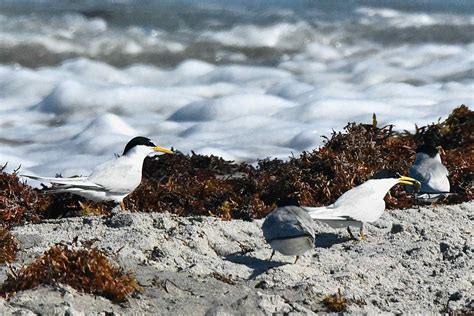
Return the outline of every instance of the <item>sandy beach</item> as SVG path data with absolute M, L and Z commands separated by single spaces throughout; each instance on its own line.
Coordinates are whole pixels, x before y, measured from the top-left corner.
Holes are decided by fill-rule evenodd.
M 294 258 L 276 254 L 270 262 L 271 249 L 264 241 L 261 230 L 262 219 L 249 222 L 237 220 L 225 221 L 210 217 L 178 217 L 170 214 L 150 213 L 118 213 L 108 217 L 81 217 L 52 220 L 15 227 L 12 232 L 19 242 L 20 253 L 12 266 L 17 267 L 38 257 L 54 243 L 71 241 L 77 236 L 79 241 L 93 240 L 95 246 L 105 251 L 112 262 L 134 275 L 143 291 L 118 304 L 99 296 L 81 293 L 64 284 L 55 287 L 43 286 L 33 290 L 18 292 L 8 300 L 0 299 L 0 314 L 20 313 L 24 315 L 41 314 L 81 315 L 86 314 L 116 314 L 205 315 L 296 313 L 310 314 L 329 311 L 323 302 L 324 298 L 339 291 L 347 300 L 346 313 L 421 313 L 468 312 L 473 310 L 473 228 L 474 202 L 461 204 L 432 206 L 401 210 L 389 210 L 376 223 L 367 226 L 369 237 L 365 242 L 349 240 L 346 230 L 336 230 L 315 221 L 317 236 L 314 250 L 308 252 L 294 265 Z M 4 282 L 8 268 L 2 265 L 0 279 Z
M 474 124 L 473 99 L 474 0 L 362 1 L 271 1 L 186 0 L 164 1 L 134 0 L 7 0 L 0 3 L 0 315 L 247 315 L 340 313 L 365 314 L 474 314 L 473 210 L 474 206 Z M 308 207 L 332 206 L 344 193 L 385 171 L 415 178 L 413 164 L 420 166 L 418 151 L 425 144 L 437 149 L 443 166 L 427 164 L 442 185 L 419 193 L 441 192 L 446 196 L 435 205 L 414 207 L 414 197 L 401 185 L 394 186 L 385 197 L 385 215 L 366 227 L 368 240 L 352 241 L 347 231 L 315 222 L 315 246 L 298 260 L 277 253 L 270 261 L 271 249 L 262 236 L 261 223 L 280 201 L 288 198 Z M 138 150 L 137 135 L 150 150 L 144 156 L 129 154 Z M 361 215 L 376 214 L 364 202 L 347 204 L 361 206 Z M 351 213 L 338 216 L 364 221 Z M 168 149 L 167 154 L 156 152 L 156 145 Z

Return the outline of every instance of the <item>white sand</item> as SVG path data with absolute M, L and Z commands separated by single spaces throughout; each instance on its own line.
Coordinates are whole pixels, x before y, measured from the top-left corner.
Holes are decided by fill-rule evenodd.
M 225 222 L 209 217 L 176 217 L 168 214 L 120 213 L 107 220 L 101 217 L 74 218 L 49 221 L 17 227 L 13 230 L 20 244 L 19 257 L 14 266 L 30 261 L 42 253 L 55 242 L 70 241 L 77 235 L 80 240 L 97 239 L 95 245 L 109 252 L 111 259 L 126 270 L 132 271 L 145 290 L 141 295 L 129 298 L 127 303 L 117 305 L 101 297 L 80 293 L 68 286 L 48 287 L 17 293 L 8 301 L 0 300 L 0 314 L 17 312 L 28 313 L 79 315 L 83 312 L 92 314 L 108 312 L 131 314 L 147 313 L 177 315 L 221 315 L 225 313 L 260 314 L 295 312 L 311 313 L 325 310 L 321 299 L 341 289 L 345 297 L 364 300 L 366 305 L 351 304 L 347 312 L 402 313 L 440 312 L 447 309 L 468 311 L 473 309 L 473 235 L 474 201 L 460 205 L 423 207 L 419 209 L 395 210 L 387 212 L 373 225 L 367 225 L 369 240 L 359 242 L 349 241 L 345 230 L 334 230 L 323 224 L 315 223 L 318 234 L 315 250 L 307 253 L 294 265 L 294 258 L 277 254 L 272 261 L 267 261 L 271 253 L 269 246 L 264 242 L 260 228 L 262 220 L 250 222 L 236 221 Z M 235 284 L 224 283 L 209 274 L 216 272 L 231 279 Z M 1 267 L 0 280 L 5 280 L 7 268 Z M 242 247 L 251 247 L 253 251 L 242 254 Z

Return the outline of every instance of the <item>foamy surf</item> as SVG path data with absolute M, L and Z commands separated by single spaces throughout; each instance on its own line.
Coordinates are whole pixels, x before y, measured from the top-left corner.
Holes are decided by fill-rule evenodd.
M 158 144 L 183 151 L 219 155 L 227 159 L 252 161 L 267 157 L 283 158 L 320 146 L 324 135 L 341 128 L 349 121 L 371 122 L 372 112 L 377 114 L 379 124 L 395 124 L 398 130 L 413 130 L 415 124 L 424 125 L 444 117 L 460 104 L 472 105 L 473 101 L 474 7 L 460 1 L 447 7 L 442 2 L 433 2 L 430 7 L 415 2 L 408 8 L 396 3 L 370 6 L 357 4 L 305 4 L 281 1 L 273 5 L 188 3 L 154 4 L 150 7 L 141 2 L 115 4 L 107 1 L 82 3 L 46 1 L 40 2 L 0 3 L 0 164 L 9 163 L 9 172 L 22 164 L 22 169 L 33 174 L 70 176 L 76 174 L 87 174 L 92 167 L 120 152 L 133 133 L 152 137 Z M 43 9 L 53 3 L 50 10 Z

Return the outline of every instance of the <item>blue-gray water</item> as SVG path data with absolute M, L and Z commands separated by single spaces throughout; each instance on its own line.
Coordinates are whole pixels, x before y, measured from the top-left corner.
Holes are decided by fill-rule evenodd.
M 141 62 L 164 66 L 173 66 L 186 59 L 194 58 L 216 63 L 236 62 L 253 64 L 274 65 L 303 49 L 307 43 L 321 39 L 330 41 L 336 46 L 374 44 L 393 46 L 416 43 L 463 44 L 472 42 L 474 37 L 474 1 L 256 1 L 113 1 L 93 0 L 81 1 L 65 0 L 47 1 L 0 1 L 0 34 L 12 36 L 0 42 L 0 63 L 17 63 L 28 66 L 54 65 L 67 59 L 81 56 L 102 60 L 114 65 L 123 66 Z M 261 28 L 283 25 L 283 29 L 276 29 L 275 32 L 285 32 L 277 43 L 264 41 L 273 34 L 262 32 L 262 43 L 255 40 L 245 43 L 245 33 L 253 38 L 259 35 Z M 85 49 L 69 49 L 65 46 L 83 45 Z M 53 41 L 45 43 L 49 39 Z

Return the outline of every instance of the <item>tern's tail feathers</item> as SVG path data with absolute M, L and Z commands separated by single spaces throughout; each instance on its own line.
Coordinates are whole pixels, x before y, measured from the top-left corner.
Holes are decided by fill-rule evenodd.
M 335 214 L 334 213 L 335 209 L 328 207 L 301 207 L 308 212 L 312 219 L 327 220 L 344 220 L 347 218 L 346 217 Z
M 93 187 L 98 185 L 92 182 L 88 181 L 88 178 L 86 177 L 63 178 L 57 178 L 43 177 L 27 175 L 23 175 L 21 176 L 40 181 L 44 181 L 46 182 L 65 185 L 72 186 L 78 185 L 79 186 L 89 186 Z

